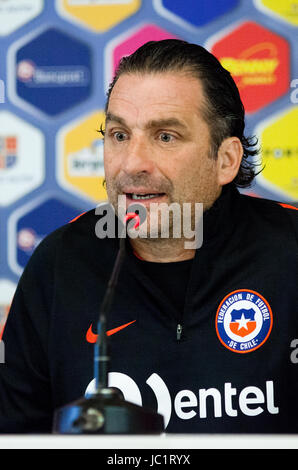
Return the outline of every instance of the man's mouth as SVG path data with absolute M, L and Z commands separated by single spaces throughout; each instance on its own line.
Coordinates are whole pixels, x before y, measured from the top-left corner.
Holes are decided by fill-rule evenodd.
M 125 193 L 125 194 L 129 199 L 136 200 L 145 200 L 152 199 L 164 196 L 166 194 L 164 193 L 149 193 L 145 194 L 131 193 Z

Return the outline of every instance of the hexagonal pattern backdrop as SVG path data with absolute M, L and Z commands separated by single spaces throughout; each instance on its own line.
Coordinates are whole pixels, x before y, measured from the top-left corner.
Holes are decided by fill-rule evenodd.
M 298 206 L 298 143 L 297 139 L 298 99 L 298 50 L 297 37 L 298 15 L 297 2 L 293 0 L 34 0 L 0 0 L 0 282 L 0 331 L 4 324 L 16 284 L 34 249 L 47 234 L 107 198 L 103 184 L 103 153 L 101 136 L 97 131 L 103 121 L 106 92 L 118 62 L 122 56 L 130 53 L 146 41 L 175 37 L 202 45 L 214 53 L 233 76 L 238 86 L 247 112 L 246 134 L 258 136 L 262 149 L 261 159 L 266 168 L 256 179 L 254 186 L 246 192 L 256 197 L 265 197 Z

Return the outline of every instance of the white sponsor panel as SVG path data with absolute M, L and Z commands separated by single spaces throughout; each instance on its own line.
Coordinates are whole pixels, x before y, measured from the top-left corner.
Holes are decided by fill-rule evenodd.
M 17 29 L 40 14 L 42 10 L 44 5 L 43 0 L 0 0 L 0 36 L 8 35 L 9 34 Z
M 44 145 L 44 137 L 41 131 L 34 127 L 15 115 L 7 111 L 0 111 L 0 206 L 5 206 L 12 203 L 37 187 L 43 182 L 45 175 L 44 164 L 45 154 Z
M 7 279 L 0 279 L 0 333 L 1 333 L 6 320 L 12 299 L 16 288 L 16 284 Z

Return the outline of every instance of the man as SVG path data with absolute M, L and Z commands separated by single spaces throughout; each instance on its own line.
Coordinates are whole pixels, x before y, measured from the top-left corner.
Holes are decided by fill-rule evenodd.
M 298 432 L 297 380 L 298 296 L 298 269 L 297 256 L 298 218 L 296 209 L 274 202 L 241 195 L 236 188 L 248 186 L 254 178 L 254 166 L 248 158 L 257 153 L 250 140 L 244 137 L 244 112 L 238 91 L 230 75 L 213 56 L 200 46 L 176 40 L 166 40 L 146 44 L 122 61 L 108 94 L 104 135 L 104 162 L 108 198 L 119 217 L 118 197 L 125 197 L 126 208 L 137 202 L 146 208 L 146 228 L 139 227 L 140 236 L 126 239 L 126 253 L 108 321 L 111 355 L 109 385 L 121 389 L 126 399 L 158 411 L 164 415 L 165 431 L 174 433 Z M 53 411 L 91 391 L 93 386 L 93 352 L 99 310 L 118 250 L 118 237 L 103 237 L 98 229 L 101 218 L 96 211 L 92 210 L 48 236 L 35 251 L 20 280 L 3 335 L 6 359 L 0 370 L 1 432 L 51 432 Z M 172 235 L 178 223 L 191 221 L 197 230 L 196 204 L 203 204 L 203 240 L 189 248 L 184 231 L 179 238 Z M 181 208 L 182 220 L 174 216 L 168 220 L 169 236 L 164 238 L 164 228 L 158 209 L 162 203 Z

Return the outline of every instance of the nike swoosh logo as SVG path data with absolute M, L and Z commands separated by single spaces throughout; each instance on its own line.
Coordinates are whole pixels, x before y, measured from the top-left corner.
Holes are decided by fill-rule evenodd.
M 99 334 L 94 334 L 92 330 L 92 322 L 86 334 L 86 338 L 87 342 L 91 343 L 95 343 L 97 341 L 98 335 Z M 119 326 L 113 329 L 107 331 L 107 336 L 110 336 L 127 327 L 136 321 L 137 320 L 133 320 L 133 321 L 127 323 Z

